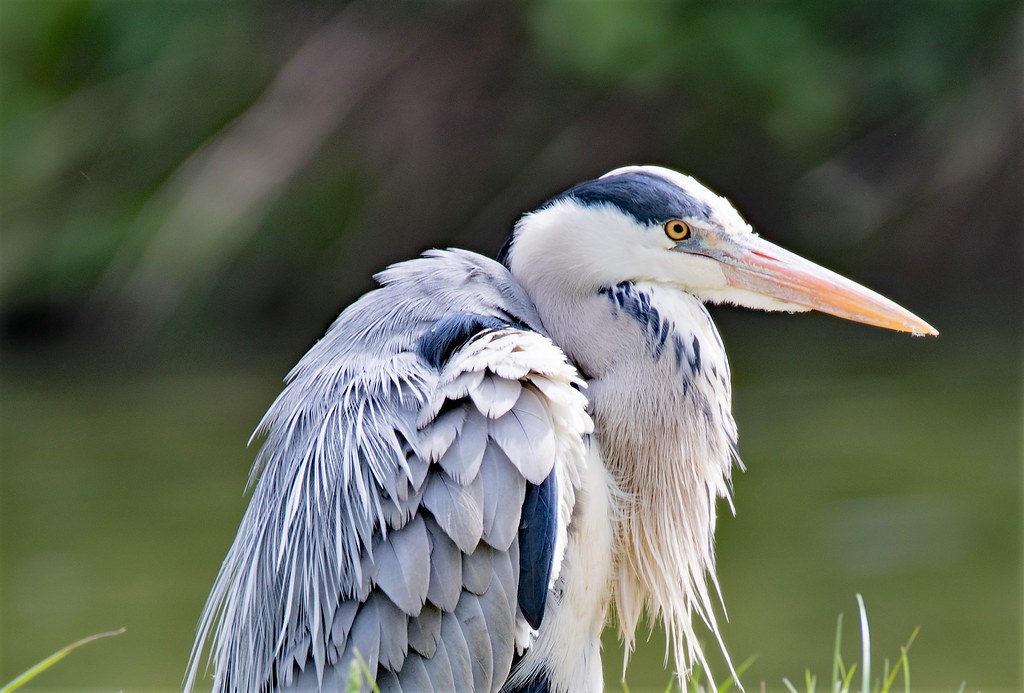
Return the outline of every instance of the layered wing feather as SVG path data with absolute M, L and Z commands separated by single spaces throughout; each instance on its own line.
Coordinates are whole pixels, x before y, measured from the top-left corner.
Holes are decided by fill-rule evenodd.
M 507 678 L 515 649 L 528 645 L 532 631 L 519 605 L 521 533 L 543 531 L 553 569 L 541 574 L 548 590 L 557 577 L 585 454 L 583 439 L 592 430 L 578 376 L 559 349 L 541 333 L 533 308 L 503 267 L 469 252 L 439 252 L 392 268 L 380 277 L 385 285 L 350 307 L 290 375 L 290 382 L 260 426 L 267 435 L 253 474 L 261 473 L 239 534 L 223 565 L 200 626 L 188 686 L 192 683 L 205 640 L 212 639 L 216 690 L 318 690 L 345 686 L 352 663 L 361 658 L 383 690 L 498 690 Z M 523 522 L 523 505 L 529 488 L 555 489 L 555 522 Z

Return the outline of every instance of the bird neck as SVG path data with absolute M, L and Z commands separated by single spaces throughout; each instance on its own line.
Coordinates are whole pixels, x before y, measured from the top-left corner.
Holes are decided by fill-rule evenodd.
M 547 332 L 583 372 L 602 459 L 617 487 L 619 504 L 615 529 L 616 575 L 611 588 L 628 653 L 642 610 L 663 618 L 672 637 L 677 670 L 683 671 L 704 658 L 691 624 L 691 611 L 698 611 L 717 635 L 708 581 L 717 589 L 713 550 L 717 496 L 729 498 L 731 470 L 735 455 L 736 429 L 731 410 L 730 373 L 721 340 L 702 302 L 675 288 L 645 284 L 624 283 L 588 291 L 567 291 L 565 286 L 526 285 Z

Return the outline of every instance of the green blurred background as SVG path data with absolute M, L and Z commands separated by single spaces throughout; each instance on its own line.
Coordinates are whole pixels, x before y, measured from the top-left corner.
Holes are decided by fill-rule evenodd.
M 734 365 L 736 406 L 746 471 L 735 480 L 737 516 L 722 519 L 717 545 L 728 616 L 723 634 L 735 661 L 760 656 L 744 677 L 748 689 L 782 690 L 782 678 L 828 677 L 836 616 L 846 612 L 847 659 L 857 658 L 854 593 L 866 597 L 878 667 L 920 626 L 910 659 L 916 690 L 1022 691 L 1022 230 L 1024 214 L 1024 15 L 1018 0 L 807 2 L 370 2 L 352 3 L 1 0 L 0 345 L 2 352 L 0 679 L 5 681 L 65 643 L 124 625 L 128 633 L 75 654 L 38 680 L 38 689 L 171 690 L 179 688 L 200 609 L 246 504 L 243 488 L 253 452 L 244 443 L 289 369 L 346 303 L 372 286 L 371 273 L 432 246 L 458 245 L 493 254 L 519 214 L 573 183 L 627 163 L 658 163 L 687 171 L 731 198 L 763 235 L 893 297 L 940 328 L 939 339 L 914 339 L 828 318 L 714 310 Z M 657 626 L 626 672 L 632 691 L 663 690 L 669 679 Z M 610 690 L 617 690 L 622 659 L 610 633 L 606 659 Z

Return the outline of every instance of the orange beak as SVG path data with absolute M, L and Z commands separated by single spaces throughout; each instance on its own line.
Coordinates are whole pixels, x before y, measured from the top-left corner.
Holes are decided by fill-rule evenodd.
M 740 241 L 721 243 L 710 254 L 722 263 L 722 269 L 729 285 L 853 321 L 917 335 L 938 335 L 937 330 L 920 318 L 885 297 L 835 273 L 817 265 L 756 236 L 751 236 Z

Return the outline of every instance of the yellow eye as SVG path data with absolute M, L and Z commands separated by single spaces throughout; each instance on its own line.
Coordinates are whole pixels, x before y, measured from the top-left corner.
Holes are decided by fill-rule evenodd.
M 680 241 L 688 239 L 691 235 L 691 228 L 687 223 L 681 220 L 675 219 L 667 222 L 664 226 L 666 234 L 672 241 Z

